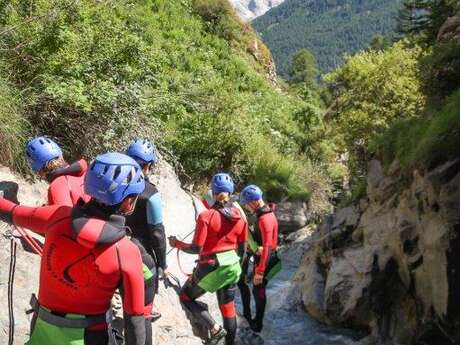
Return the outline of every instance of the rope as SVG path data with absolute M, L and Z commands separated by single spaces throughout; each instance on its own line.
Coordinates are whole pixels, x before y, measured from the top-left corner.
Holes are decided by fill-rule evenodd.
M 177 258 L 178 266 L 180 270 L 187 278 L 191 276 L 192 274 L 190 273 L 186 273 L 181 264 L 180 257 L 180 249 L 177 249 Z
M 43 252 L 42 248 L 41 247 L 33 237 L 24 229 L 15 225 L 15 228 L 19 234 L 20 234 L 29 245 L 35 253 L 41 257 Z
M 190 197 L 191 198 L 194 209 L 194 214 L 195 222 L 197 219 L 199 214 L 197 205 L 196 204 L 196 198 L 190 192 L 186 191 L 186 192 Z M 178 266 L 180 270 L 186 277 L 190 277 L 192 275 L 188 273 L 186 273 L 181 264 L 180 257 L 180 250 L 177 248 L 177 252 L 176 256 L 178 264 Z M 192 231 L 188 233 L 185 237 L 181 238 L 180 241 L 184 241 L 185 240 L 196 231 L 195 230 L 194 228 Z M 176 248 L 171 248 L 167 253 L 166 255 L 168 255 L 176 249 Z
M 13 345 L 14 341 L 14 332 L 15 326 L 13 302 L 14 302 L 13 296 L 14 284 L 14 279 L 16 263 L 16 258 L 17 244 L 14 238 L 11 238 L 10 245 L 10 263 L 9 267 L 8 290 L 8 302 L 9 324 L 9 338 L 8 345 Z

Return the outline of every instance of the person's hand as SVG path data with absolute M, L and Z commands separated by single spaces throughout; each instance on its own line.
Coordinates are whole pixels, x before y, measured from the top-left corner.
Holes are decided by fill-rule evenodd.
M 261 247 L 260 245 L 257 250 L 256 255 L 260 256 L 261 254 L 262 256 L 263 249 L 262 245 Z
M 177 244 L 178 240 L 177 240 L 176 236 L 170 236 L 169 238 L 168 236 L 169 245 L 173 248 L 177 248 Z
M 262 284 L 263 280 L 263 274 L 259 273 L 255 273 L 253 280 L 253 282 L 254 286 L 258 286 L 258 285 Z
M 18 198 L 18 194 L 19 186 L 16 182 L 10 181 L 1 181 L 0 184 L 0 197 L 1 197 L 17 204 L 19 204 Z

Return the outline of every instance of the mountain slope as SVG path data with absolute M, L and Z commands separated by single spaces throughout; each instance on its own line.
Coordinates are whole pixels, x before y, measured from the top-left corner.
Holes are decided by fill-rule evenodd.
M 0 112 L 0 121 L 12 125 L 0 127 L 0 141 L 10 143 L 8 152 L 0 154 L 0 163 L 11 166 L 23 161 L 22 143 L 14 138 L 20 137 L 22 141 L 37 133 L 50 135 L 63 145 L 68 157 L 92 157 L 104 150 L 121 150 L 134 137 L 155 137 L 156 144 L 180 162 L 189 177 L 205 180 L 217 170 L 231 171 L 240 183 L 246 179 L 268 186 L 268 182 L 257 180 L 255 176 L 269 180 L 272 173 L 278 170 L 281 182 L 272 183 L 279 192 L 286 190 L 284 182 L 297 176 L 292 169 L 286 173 L 285 167 L 278 168 L 280 159 L 290 159 L 286 166 L 294 166 L 298 149 L 296 140 L 304 135 L 299 130 L 294 115 L 303 105 L 301 100 L 283 95 L 273 83 L 270 53 L 250 27 L 239 20 L 227 0 L 184 0 L 102 1 L 36 0 L 0 4 L 0 30 L 4 32 L 0 48 L 0 99 L 9 100 Z M 268 174 L 258 174 L 259 170 L 268 171 Z
M 272 52 L 280 75 L 286 77 L 289 63 L 292 56 L 296 51 L 302 48 L 307 48 L 313 52 L 317 60 L 321 71 L 326 73 L 341 63 L 344 55 L 353 53 L 367 46 L 376 34 L 388 35 L 392 32 L 394 24 L 394 18 L 397 13 L 401 0 L 336 0 L 332 1 L 316 0 L 288 0 L 253 21 L 253 25 L 260 34 Z
M 262 15 L 272 8 L 273 8 L 281 4 L 285 0 L 229 0 L 230 2 L 236 10 L 241 19 L 246 21 L 251 20 Z

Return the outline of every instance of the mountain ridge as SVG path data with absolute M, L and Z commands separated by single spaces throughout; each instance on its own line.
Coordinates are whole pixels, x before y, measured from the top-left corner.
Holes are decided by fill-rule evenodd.
M 271 9 L 279 5 L 286 0 L 229 0 L 229 1 L 235 9 L 242 20 L 246 21 L 250 21 L 262 15 Z
M 321 72 L 325 73 L 337 67 L 343 60 L 344 54 L 352 54 L 368 46 L 372 39 L 377 35 L 390 36 L 394 29 L 394 21 L 400 6 L 401 0 L 338 0 L 326 2 L 318 0 L 305 1 L 301 0 L 287 0 L 277 7 L 272 9 L 252 22 L 253 26 L 271 50 L 280 75 L 286 78 L 288 74 L 288 68 L 291 58 L 299 49 L 306 48 L 312 51 L 317 60 Z

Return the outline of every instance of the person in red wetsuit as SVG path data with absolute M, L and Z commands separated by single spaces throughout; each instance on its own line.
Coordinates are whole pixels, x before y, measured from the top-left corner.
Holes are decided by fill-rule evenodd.
M 26 150 L 26 155 L 28 163 L 32 170 L 49 182 L 48 197 L 48 205 L 64 205 L 71 206 L 75 205 L 80 198 L 89 201 L 89 196 L 85 194 L 83 189 L 84 175 L 87 169 L 87 162 L 83 159 L 69 165 L 64 159 L 62 150 L 54 141 L 49 138 L 41 136 L 33 139 L 28 142 Z
M 281 267 L 281 263 L 277 255 L 278 239 L 278 224 L 277 219 L 274 213 L 274 206 L 265 204 L 262 198 L 263 194 L 261 189 L 254 185 L 249 185 L 243 189 L 240 195 L 240 203 L 251 213 L 256 215 L 257 219 L 253 230 L 249 235 L 249 253 L 243 260 L 243 273 L 238 285 L 242 297 L 243 307 L 243 314 L 248 321 L 252 330 L 257 333 L 261 331 L 263 327 L 263 322 L 266 304 L 266 287 L 270 279 L 280 271 Z M 250 256 L 253 256 L 255 265 L 253 283 L 253 294 L 256 306 L 256 317 L 252 319 L 250 304 L 250 294 L 246 279 Z
M 108 153 L 97 157 L 86 174 L 84 186 L 86 193 L 92 197 L 89 202 L 79 201 L 75 207 L 59 206 L 28 207 L 20 205 L 0 197 L 0 219 L 9 223 L 29 229 L 45 236 L 45 240 L 40 269 L 40 281 L 38 301 L 30 338 L 26 345 L 109 345 L 109 335 L 106 314 L 111 309 L 111 300 L 116 289 L 122 291 L 126 345 L 145 345 L 144 298 L 144 291 L 141 255 L 138 248 L 126 237 L 124 215 L 130 214 L 134 209 L 138 195 L 145 189 L 145 183 L 141 169 L 135 161 L 126 155 L 115 153 Z
M 192 275 L 183 286 L 180 293 L 180 299 L 184 306 L 193 314 L 195 318 L 209 330 L 211 336 L 207 343 L 214 345 L 225 337 L 225 345 L 234 345 L 237 325 L 236 320 L 236 311 L 234 301 L 236 285 L 241 273 L 240 258 L 237 253 L 243 254 L 247 237 L 247 224 L 242 217 L 240 212 L 230 201 L 230 195 L 235 188 L 230 175 L 221 173 L 214 176 L 212 182 L 212 189 L 215 201 L 214 205 L 208 210 L 202 212 L 198 217 L 193 243 L 186 243 L 179 241 L 174 237 L 169 237 L 170 245 L 191 254 L 199 254 L 198 264 Z M 195 300 L 207 292 L 216 292 L 221 312 L 223 317 L 224 327 L 219 326 L 209 313 L 206 307 Z

